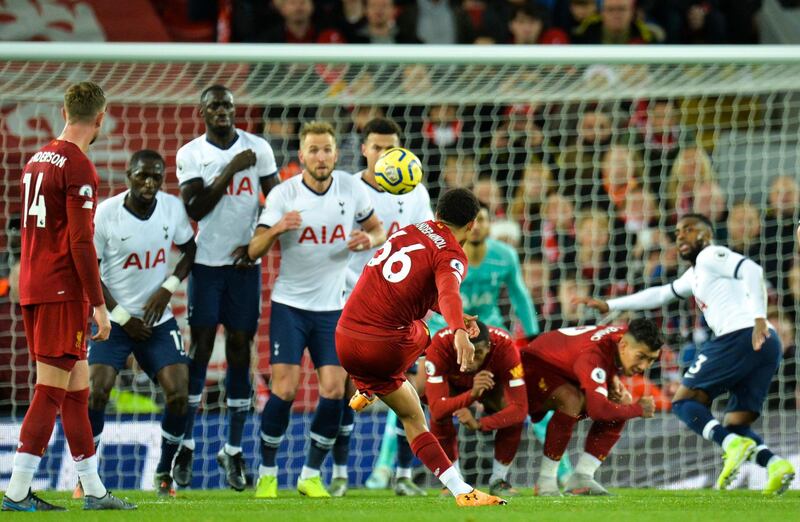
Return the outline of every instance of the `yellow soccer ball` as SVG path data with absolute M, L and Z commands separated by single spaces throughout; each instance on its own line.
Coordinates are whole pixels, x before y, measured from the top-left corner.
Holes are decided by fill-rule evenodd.
M 389 193 L 398 195 L 410 192 L 422 181 L 423 172 L 420 160 L 415 154 L 405 148 L 395 147 L 385 151 L 378 159 L 375 166 L 375 179 L 379 186 Z

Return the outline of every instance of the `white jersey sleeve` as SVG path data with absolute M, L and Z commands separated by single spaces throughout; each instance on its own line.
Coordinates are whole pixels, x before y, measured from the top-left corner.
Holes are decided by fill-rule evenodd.
M 255 142 L 257 144 L 254 151 L 256 155 L 256 170 L 259 178 L 265 178 L 273 175 L 277 175 L 278 171 L 275 158 L 274 153 L 269 143 L 266 140 L 262 139 Z
M 258 225 L 271 227 L 278 223 L 285 213 L 289 211 L 286 207 L 286 189 L 287 185 L 281 184 L 272 189 L 266 200 L 265 206 L 258 220 Z
M 184 245 L 191 239 L 194 237 L 194 230 L 191 225 L 188 215 L 182 202 L 179 198 L 172 196 L 166 200 L 171 203 L 171 207 L 173 217 L 172 220 L 176 227 L 175 235 L 173 236 L 173 240 L 176 245 Z
M 355 221 L 360 223 L 368 219 L 374 212 L 372 201 L 363 182 L 353 180 L 350 184 L 352 187 L 352 195 L 355 206 Z
M 700 269 L 707 271 L 721 277 L 737 279 L 737 271 L 746 258 L 742 255 L 731 250 L 724 246 L 710 245 L 699 253 L 696 260 L 696 266 Z
M 694 278 L 694 267 L 690 267 L 683 275 L 671 283 L 670 287 L 675 296 L 682 299 L 685 299 L 693 295 L 693 289 L 692 285 Z
M 181 147 L 176 154 L 176 163 L 177 169 L 176 174 L 180 185 L 195 179 L 202 179 L 202 175 L 195 155 L 192 148 L 188 144 Z

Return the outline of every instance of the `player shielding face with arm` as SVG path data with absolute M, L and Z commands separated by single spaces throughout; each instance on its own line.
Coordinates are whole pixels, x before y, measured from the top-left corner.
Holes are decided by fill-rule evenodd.
M 758 418 L 772 379 L 779 366 L 782 355 L 780 338 L 766 321 L 766 295 L 762 268 L 753 261 L 725 247 L 713 244 L 713 228 L 708 218 L 699 214 L 688 214 L 677 223 L 676 242 L 681 257 L 692 265 L 680 278 L 667 285 L 650 288 L 629 296 L 608 300 L 583 299 L 584 303 L 601 311 L 652 309 L 674 300 L 694 297 L 715 337 L 705 343 L 697 354 L 673 400 L 672 410 L 693 432 L 722 446 L 725 463 L 716 485 L 720 489 L 727 488 L 744 462 L 751 457 L 768 471 L 768 481 L 763 491 L 767 494 L 779 494 L 786 490 L 794 477 L 794 469 L 788 461 L 773 454 L 750 425 Z M 713 417 L 709 409 L 713 400 L 724 392 L 730 392 L 730 397 L 722 424 Z
M 188 286 L 192 360 L 189 376 L 189 411 L 182 445 L 176 458 L 172 476 L 179 486 L 188 486 L 192 479 L 193 432 L 194 420 L 203 392 L 207 368 L 219 324 L 225 327 L 225 353 L 227 366 L 225 380 L 228 431 L 226 444 L 216 456 L 229 486 L 240 491 L 246 486 L 241 446 L 245 421 L 251 405 L 250 349 L 260 316 L 261 270 L 259 258 L 247 256 L 247 246 L 255 228 L 260 204 L 259 191 L 266 196 L 279 181 L 273 151 L 265 139 L 235 127 L 235 108 L 233 93 L 223 85 L 212 85 L 201 92 L 199 112 L 205 123 L 205 133 L 180 148 L 176 157 L 178 179 L 187 214 L 197 222 L 197 251 Z
M 581 418 L 590 417 L 593 422 L 585 444 L 585 451 L 580 458 L 574 472 L 567 481 L 565 489 L 569 494 L 604 495 L 609 493 L 593 479 L 595 472 L 619 438 L 626 420 L 637 417 L 652 417 L 654 413 L 653 397 L 644 397 L 636 404 L 628 404 L 616 398 L 617 375 L 629 376 L 643 373 L 658 359 L 663 340 L 655 323 L 647 319 L 635 319 L 627 326 L 588 326 L 562 329 L 542 334 L 521 350 L 531 419 L 536 422 L 550 410 L 555 411 L 548 425 L 544 445 L 544 456 L 536 486 L 536 494 L 544 496 L 560 496 L 556 477 L 558 466 L 570 440 L 576 422 Z
M 408 225 L 433 219 L 428 191 L 422 183 L 408 194 L 394 195 L 384 191 L 375 180 L 375 166 L 380 156 L 387 150 L 401 145 L 401 129 L 394 121 L 384 118 L 374 118 L 365 125 L 362 132 L 363 139 L 361 150 L 367 164 L 366 169 L 353 175 L 361 180 L 372 202 L 376 215 L 389 235 Z M 391 440 L 386 435 L 397 436 L 397 471 L 394 489 L 397 494 L 403 496 L 418 496 L 426 493 L 411 480 L 413 456 L 399 421 L 393 414 L 387 417 L 386 433 L 383 438 L 381 456 L 389 454 L 388 448 L 382 448 Z M 333 477 L 329 490 L 333 496 L 343 496 L 347 487 L 347 464 L 349 457 L 350 436 L 354 426 L 354 411 L 345 403 L 339 433 L 332 451 L 334 460 Z M 348 264 L 346 283 L 346 300 L 350 295 L 364 268 L 380 245 L 376 243 L 375 248 L 352 252 Z M 391 462 L 377 462 L 376 469 L 383 468 L 384 472 L 373 470 L 373 481 L 384 477 L 387 488 L 394 459 L 393 452 Z M 353 385 L 348 381 L 345 402 L 354 393 Z M 416 375 L 409 372 L 409 380 L 417 386 Z
M 406 435 L 415 454 L 454 495 L 459 505 L 468 506 L 504 503 L 501 499 L 485 494 L 464 483 L 434 436 L 428 430 L 418 395 L 406 379 L 405 372 L 424 351 L 429 343 L 429 333 L 421 319 L 432 309 L 440 311 L 454 332 L 454 348 L 459 368 L 465 369 L 472 363 L 474 348 L 468 337 L 478 334 L 474 321 L 466 328 L 458 287 L 466 274 L 466 260 L 461 247 L 478 211 L 478 204 L 474 195 L 466 189 L 455 189 L 443 194 L 437 205 L 436 220 L 408 226 L 393 234 L 369 262 L 345 307 L 336 330 L 336 347 L 339 359 L 359 391 L 350 403 L 355 408 L 362 408 L 377 396 L 393 410 L 402 421 Z
M 164 176 L 165 164 L 161 156 L 153 150 L 141 150 L 132 155 L 127 173 L 128 190 L 101 203 L 96 213 L 94 244 L 100 264 L 105 300 L 111 310 L 112 330 L 108 341 L 102 344 L 92 342 L 89 356 L 91 388 L 89 402 L 89 412 L 95 443 L 99 443 L 104 424 L 106 404 L 119 371 L 124 368 L 129 355 L 133 354 L 141 368 L 164 390 L 165 410 L 162 422 L 161 456 L 154 478 L 155 487 L 160 497 L 173 495 L 171 472 L 172 462 L 184 433 L 187 409 L 189 359 L 185 354 L 179 328 L 169 307 L 170 298 L 182 280 L 188 276 L 195 257 L 194 231 L 180 199 L 160 191 Z M 171 272 L 167 257 L 174 243 L 184 254 Z
M 291 407 L 300 382 L 302 356 L 307 347 L 318 374 L 320 397 L 311 426 L 309 451 L 297 485 L 298 492 L 307 497 L 330 497 L 320 477 L 320 467 L 332 446 L 339 431 L 346 375 L 336 355 L 334 333 L 344 303 L 345 277 L 350 252 L 368 249 L 385 240 L 385 235 L 363 184 L 351 175 L 334 169 L 338 154 L 334 130 L 328 123 L 307 122 L 300 131 L 300 159 L 304 166 L 303 173 L 284 182 L 271 193 L 249 246 L 250 257 L 257 257 L 266 253 L 276 240 L 281 242 L 281 258 L 280 271 L 271 296 L 270 338 L 271 394 L 261 416 L 261 450 L 262 458 L 255 498 L 272 498 L 277 496 L 277 451 L 288 427 Z
M 105 95 L 100 87 L 90 82 L 83 82 L 71 86 L 65 93 L 62 113 L 67 123 L 60 136 L 43 147 L 26 164 L 21 181 L 23 204 L 20 273 L 20 299 L 29 349 L 36 364 L 37 380 L 33 398 L 22 425 L 11 478 L 3 499 L 2 510 L 18 511 L 63 510 L 40 499 L 29 491 L 33 476 L 46 449 L 59 411 L 67 440 L 86 494 L 84 509 L 135 509 L 134 505 L 112 496 L 104 487 L 97 472 L 97 462 L 88 415 L 89 377 L 86 342 L 89 305 L 93 306 L 98 330 L 94 337 L 98 342 L 109 338 L 110 324 L 102 292 L 96 255 L 92 240 L 93 229 L 92 220 L 96 204 L 98 176 L 86 153 L 99 134 L 106 110 Z
M 448 329 L 442 330 L 433 336 L 431 344 L 426 351 L 425 369 L 427 376 L 425 392 L 431 415 L 431 432 L 436 436 L 449 458 L 455 463 L 458 457 L 457 431 L 453 423 L 454 414 L 467 429 L 488 432 L 495 431 L 493 471 L 489 481 L 491 494 L 516 495 L 516 491 L 507 481 L 508 471 L 516 454 L 521 438 L 524 421 L 528 413 L 528 406 L 522 367 L 519 353 L 508 333 L 478 321 L 479 335 L 469 339 L 476 349 L 472 363 L 462 372 L 457 365 L 453 343 L 453 332 Z M 476 402 L 481 402 L 487 414 L 476 420 L 468 408 Z

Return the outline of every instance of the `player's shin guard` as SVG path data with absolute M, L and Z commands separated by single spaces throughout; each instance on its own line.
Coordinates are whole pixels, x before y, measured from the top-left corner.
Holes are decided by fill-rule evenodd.
M 261 444 L 262 466 L 272 468 L 276 467 L 276 457 L 279 446 L 283 438 L 289 423 L 292 402 L 283 400 L 275 394 L 271 394 L 261 414 Z
M 199 365 L 192 361 L 189 366 L 188 406 L 184 434 L 183 443 L 194 450 L 194 444 L 193 435 L 195 419 L 197 415 L 205 385 L 207 369 L 206 365 Z
M 566 450 L 572 435 L 574 427 L 579 419 L 560 411 L 555 411 L 547 427 L 546 435 L 544 445 L 544 455 L 548 458 L 554 461 L 559 461 Z
M 411 443 L 411 448 L 414 453 L 423 463 L 451 492 L 455 496 L 470 492 L 473 489 L 462 480 L 459 473 L 452 464 L 437 441 L 435 436 L 429 432 L 424 432 L 416 437 Z
M 172 462 L 177 451 L 184 436 L 184 430 L 186 423 L 186 415 L 176 415 L 168 410 L 163 415 L 161 426 L 162 431 L 161 444 L 161 455 L 156 469 L 156 473 L 169 473 L 172 468 Z
M 251 384 L 249 367 L 240 368 L 229 366 L 226 373 L 225 384 L 227 396 L 227 412 L 229 427 L 226 452 L 233 454 L 241 452 L 242 438 L 245 424 L 251 403 Z
M 672 410 L 686 426 L 699 435 L 708 440 L 712 440 L 722 447 L 724 439 L 731 433 L 720 424 L 713 416 L 708 407 L 695 400 L 681 400 L 672 403 Z
M 621 421 L 608 422 L 594 421 L 591 426 L 585 442 L 585 451 L 601 462 L 607 457 L 613 447 L 620 438 L 625 422 Z M 575 472 L 580 472 L 577 468 Z
M 431 432 L 437 439 L 440 445 L 449 459 L 453 462 L 457 461 L 459 457 L 457 435 L 457 430 L 450 417 L 440 422 L 432 421 L 430 426 Z
M 494 450 L 495 460 L 506 465 L 510 465 L 516 455 L 521 440 L 524 423 L 520 423 L 496 431 L 494 440 L 495 444 Z
M 347 468 L 349 456 L 351 436 L 354 428 L 354 410 L 348 407 L 347 402 L 350 400 L 346 398 L 342 400 L 342 414 L 339 428 L 332 451 L 333 461 L 333 478 L 347 478 Z
M 730 425 L 726 427 L 729 432 L 745 437 L 749 438 L 756 442 L 757 446 L 753 455 L 752 460 L 760 466 L 765 468 L 769 465 L 770 461 L 775 455 L 765 444 L 763 438 L 758 434 L 748 425 Z
M 99 477 L 97 459 L 95 455 L 95 448 L 88 411 L 89 388 L 81 390 L 67 392 L 61 407 L 61 418 L 64 431 L 81 483 L 83 490 L 86 495 L 99 498 L 105 496 L 106 490 Z
M 311 470 L 319 470 L 327 454 L 333 446 L 339 429 L 342 414 L 343 404 L 340 399 L 329 399 L 320 397 L 315 415 L 312 422 L 310 433 L 311 442 L 308 453 L 305 466 Z

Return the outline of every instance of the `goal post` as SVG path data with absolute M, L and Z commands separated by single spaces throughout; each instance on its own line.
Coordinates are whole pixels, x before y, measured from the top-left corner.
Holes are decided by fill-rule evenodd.
M 32 153 L 60 132 L 63 92 L 70 83 L 91 79 L 105 89 L 109 104 L 103 133 L 89 153 L 101 177 L 102 198 L 125 189 L 125 163 L 136 149 L 154 148 L 168 160 L 165 189 L 176 194 L 175 155 L 179 147 L 205 131 L 198 110 L 200 91 L 214 83 L 225 84 L 235 94 L 237 125 L 271 141 L 283 178 L 299 172 L 296 135 L 302 122 L 315 118 L 331 121 L 339 132 L 340 169 L 353 172 L 363 168 L 359 130 L 374 115 L 390 116 L 401 126 L 403 143 L 421 157 L 432 198 L 451 186 L 471 186 L 493 214 L 492 236 L 517 249 L 542 330 L 613 320 L 570 305 L 573 295 L 612 296 L 667 282 L 682 270 L 671 234 L 677 217 L 694 210 L 710 215 L 719 241 L 763 264 L 768 286 L 771 318 L 787 346 L 796 344 L 795 327 L 800 309 L 800 265 L 794 237 L 800 210 L 800 47 L 788 46 L 456 46 L 23 43 L 0 43 L 0 277 L 9 279 L 18 256 L 21 169 Z M 668 336 L 668 350 L 647 380 L 628 383 L 641 393 L 660 393 L 662 408 L 654 419 L 632 421 L 601 470 L 601 481 L 618 487 L 707 487 L 721 468 L 716 450 L 682 426 L 668 411 L 669 397 L 708 332 L 693 302 L 669 305 L 652 313 Z M 120 391 L 110 405 L 102 470 L 111 487 L 152 487 L 150 474 L 157 454 L 161 397 L 143 375 L 131 369 L 120 376 Z M 32 395 L 33 371 L 28 358 L 19 306 L 7 290 L 0 300 L 0 462 L 11 462 L 18 425 Z M 796 353 L 788 351 L 758 425 L 769 444 L 799 465 Z M 213 457 L 224 440 L 224 359 L 218 352 L 212 363 L 202 414 L 195 429 L 198 448 L 194 487 L 221 487 L 224 483 Z M 279 457 L 281 485 L 294 484 L 302 463 L 310 419 L 317 398 L 315 376 L 306 363 L 290 430 Z M 351 485 L 363 485 L 375 460 L 383 431 L 383 411 L 358 414 L 350 464 Z M 264 305 L 254 357 L 254 411 L 260 411 L 267 394 L 269 290 L 277 274 L 278 258 L 274 253 L 264 261 Z M 462 464 L 468 476 L 484 482 L 491 467 L 492 438 L 462 431 Z M 39 479 L 44 486 L 71 487 L 70 464 L 59 427 Z M 516 485 L 533 485 L 542 448 L 527 428 L 511 477 Z M 258 464 L 256 414 L 247 424 L 245 453 L 252 473 Z M 499 301 L 511 333 L 521 335 L 505 292 Z M 761 469 L 747 467 L 742 482 L 759 488 L 764 479 Z M 186 297 L 182 288 L 172 305 L 185 328 Z M 569 447 L 572 455 L 581 450 L 587 426 L 581 426 Z

